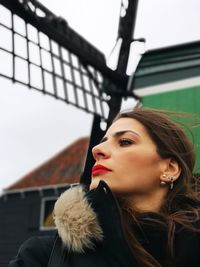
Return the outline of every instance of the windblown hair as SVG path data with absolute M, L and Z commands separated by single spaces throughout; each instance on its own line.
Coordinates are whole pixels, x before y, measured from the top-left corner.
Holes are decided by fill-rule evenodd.
M 139 108 L 135 108 L 134 110 L 120 113 L 115 119 L 115 121 L 121 118 L 132 118 L 140 122 L 144 126 L 157 148 L 157 152 L 161 158 L 172 158 L 178 163 L 181 170 L 181 173 L 178 179 L 174 182 L 174 186 L 173 190 L 169 190 L 166 196 L 163 204 L 159 212 L 159 216 L 165 221 L 165 225 L 167 225 L 168 243 L 168 251 L 171 258 L 173 258 L 173 249 L 175 229 L 177 224 L 182 226 L 195 232 L 199 232 L 200 230 L 194 226 L 195 221 L 199 220 L 200 214 L 200 207 L 198 199 L 196 198 L 193 186 L 194 180 L 193 170 L 195 163 L 195 156 L 193 144 L 189 140 L 181 126 L 176 122 L 170 118 L 170 115 L 175 115 L 175 113 L 151 109 Z M 121 207 L 124 220 L 124 226 L 128 242 L 130 243 L 133 253 L 142 267 L 161 267 L 158 261 L 149 254 L 136 239 L 130 222 L 133 221 L 138 225 L 140 223 L 136 216 L 137 212 L 119 200 L 119 203 Z M 162 223 L 161 220 L 154 218 L 152 220 L 156 223 Z

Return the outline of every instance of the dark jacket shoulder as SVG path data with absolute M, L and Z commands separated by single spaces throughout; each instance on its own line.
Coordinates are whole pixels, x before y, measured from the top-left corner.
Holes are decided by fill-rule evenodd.
M 33 237 L 25 241 L 21 246 L 17 255 L 15 259 L 14 259 L 10 262 L 9 267 L 42 267 L 47 266 L 48 262 L 50 256 L 54 241 L 54 237 L 52 236 L 44 236 L 40 237 Z

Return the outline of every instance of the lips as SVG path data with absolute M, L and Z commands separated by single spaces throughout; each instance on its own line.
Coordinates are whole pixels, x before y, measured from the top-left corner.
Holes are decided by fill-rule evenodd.
M 99 164 L 98 164 L 94 166 L 93 165 L 92 172 L 92 176 L 95 176 L 108 172 L 112 171 L 111 170 L 104 166 Z

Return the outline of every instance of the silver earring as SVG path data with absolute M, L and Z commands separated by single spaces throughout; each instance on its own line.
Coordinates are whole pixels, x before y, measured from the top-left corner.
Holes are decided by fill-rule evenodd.
M 160 183 L 161 186 L 165 186 L 166 184 L 166 182 L 162 181 Z
M 171 176 L 170 181 L 170 189 L 172 190 L 174 186 L 173 180 L 173 176 Z
M 174 186 L 174 185 L 173 181 L 174 177 L 169 175 L 163 174 L 163 176 L 162 174 L 163 178 L 165 178 L 169 180 L 170 180 L 170 189 L 172 190 Z M 162 185 L 165 185 L 162 183 L 161 181 Z M 165 182 L 164 181 L 164 183 L 165 183 Z

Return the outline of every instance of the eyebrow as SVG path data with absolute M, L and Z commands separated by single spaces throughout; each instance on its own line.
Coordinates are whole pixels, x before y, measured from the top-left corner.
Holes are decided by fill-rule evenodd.
M 130 130 L 121 130 L 123 131 L 119 131 L 113 134 L 113 137 L 119 137 L 126 133 L 131 133 L 138 136 L 139 138 L 140 136 L 137 132 Z M 105 135 L 100 141 L 100 143 L 101 143 L 107 140 L 108 139 Z

